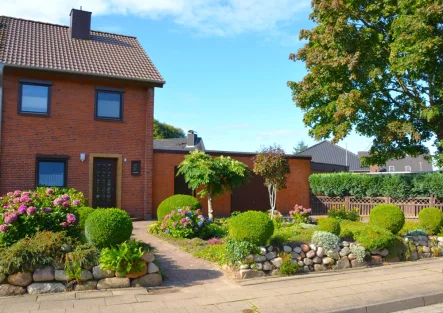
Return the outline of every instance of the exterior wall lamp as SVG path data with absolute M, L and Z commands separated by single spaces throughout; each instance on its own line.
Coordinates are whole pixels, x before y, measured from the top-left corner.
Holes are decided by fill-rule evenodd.
M 80 153 L 80 158 L 81 162 L 84 162 L 86 158 L 86 154 L 84 153 Z

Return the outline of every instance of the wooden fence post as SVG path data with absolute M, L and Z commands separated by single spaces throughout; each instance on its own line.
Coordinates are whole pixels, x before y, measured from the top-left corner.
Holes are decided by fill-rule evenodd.
M 435 205 L 435 198 L 432 194 L 429 199 L 430 201 L 429 200 L 430 207 L 434 207 Z
M 345 209 L 348 210 L 350 209 L 350 198 L 349 196 L 345 196 Z

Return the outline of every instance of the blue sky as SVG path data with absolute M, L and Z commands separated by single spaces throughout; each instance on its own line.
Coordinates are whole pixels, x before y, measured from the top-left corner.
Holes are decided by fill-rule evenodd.
M 302 112 L 295 105 L 291 98 L 291 92 L 286 84 L 288 80 L 301 80 L 306 73 L 304 63 L 295 63 L 288 60 L 289 53 L 297 50 L 302 44 L 298 39 L 299 29 L 313 27 L 308 18 L 310 10 L 309 1 L 265 0 L 154 0 L 148 1 L 122 0 L 93 0 L 83 4 L 83 9 L 93 12 L 92 29 L 132 35 L 137 37 L 167 82 L 163 89 L 156 89 L 155 100 L 155 118 L 186 130 L 193 129 L 203 138 L 207 149 L 234 151 L 257 151 L 262 145 L 279 144 L 289 153 L 300 139 L 309 144 L 314 144 L 302 122 Z M 79 8 L 82 2 L 58 0 L 38 1 L 20 0 L 2 9 L 3 14 L 63 24 L 69 24 L 68 15 L 71 7 Z M 369 149 L 371 140 L 353 135 L 339 144 L 353 152 Z

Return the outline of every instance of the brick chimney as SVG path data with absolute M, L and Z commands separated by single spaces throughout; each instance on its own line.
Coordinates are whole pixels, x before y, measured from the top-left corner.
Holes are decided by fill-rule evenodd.
M 194 147 L 196 143 L 197 139 L 197 135 L 195 131 L 191 130 L 188 131 L 187 140 L 187 147 Z
M 69 35 L 71 39 L 77 39 L 88 40 L 90 39 L 91 21 L 91 12 L 74 9 L 72 9 L 70 14 L 70 18 Z

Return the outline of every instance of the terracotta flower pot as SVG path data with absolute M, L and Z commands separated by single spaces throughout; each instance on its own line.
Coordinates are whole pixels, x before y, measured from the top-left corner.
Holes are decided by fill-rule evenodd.
M 142 267 L 141 271 L 137 272 L 128 273 L 126 276 L 126 278 L 128 278 L 133 279 L 138 278 L 147 274 L 147 265 L 145 261 L 143 260 L 137 260 L 133 265 L 134 268 L 137 267 L 137 264 L 142 263 Z

